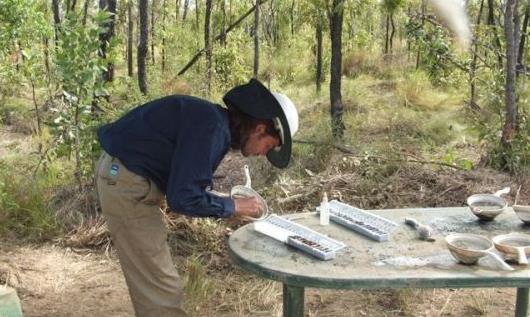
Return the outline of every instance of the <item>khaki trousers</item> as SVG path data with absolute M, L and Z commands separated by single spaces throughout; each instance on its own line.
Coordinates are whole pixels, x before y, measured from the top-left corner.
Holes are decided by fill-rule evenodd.
M 117 159 L 104 152 L 100 158 L 96 167 L 96 186 L 102 211 L 107 223 L 124 274 L 136 315 L 140 317 L 183 317 L 188 316 L 181 307 L 183 300 L 182 285 L 178 274 L 173 264 L 167 240 L 167 232 L 159 206 L 164 195 L 152 181 L 130 171 Z

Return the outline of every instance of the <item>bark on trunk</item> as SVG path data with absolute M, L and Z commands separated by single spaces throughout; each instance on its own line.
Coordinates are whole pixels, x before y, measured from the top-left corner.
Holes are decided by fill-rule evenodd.
M 61 20 L 60 15 L 60 0 L 52 0 L 52 8 L 54 21 L 55 41 L 56 46 L 59 38 Z
M 516 66 L 517 52 L 516 43 L 518 43 L 519 24 L 518 5 L 518 0 L 507 0 L 504 20 L 506 40 L 506 74 L 505 97 L 505 121 L 502 133 L 501 141 L 505 146 L 509 146 L 511 142 L 514 138 L 516 133 L 517 114 L 516 93 Z
M 393 50 L 393 40 L 395 33 L 395 25 L 393 17 L 393 14 L 390 14 L 390 19 L 391 31 L 389 40 L 389 44 L 390 54 L 392 54 Z
M 185 22 L 186 20 L 189 4 L 189 0 L 185 0 L 184 5 L 183 12 L 183 16 L 182 21 Z
M 478 56 L 478 44 L 476 40 L 472 40 L 474 41 L 473 50 L 472 54 L 473 54 L 472 62 L 470 66 L 469 78 L 470 86 L 470 104 L 474 108 L 476 104 L 475 100 L 476 94 L 476 89 L 475 80 L 476 68 Z M 482 12 L 483 12 L 484 0 L 481 0 L 475 28 L 478 28 L 481 22 Z
M 176 0 L 175 5 L 175 24 L 178 24 L 179 17 L 180 11 L 180 0 Z
M 150 23 L 151 21 L 151 27 L 150 31 L 151 35 L 150 34 L 151 42 L 151 52 L 150 50 L 151 55 L 151 59 L 152 65 L 155 65 L 155 30 L 156 16 L 155 18 L 156 2 L 158 0 L 152 0 L 151 14 L 151 18 Z
M 205 23 L 204 36 L 206 53 L 207 67 L 207 93 L 209 97 L 211 93 L 212 68 L 212 49 L 210 37 L 210 20 L 212 5 L 212 0 L 206 0 L 205 17 Z
M 317 93 L 320 93 L 321 89 L 322 79 L 322 44 L 323 38 L 322 23 L 322 17 L 320 13 L 318 13 L 318 15 L 316 25 L 316 81 L 316 87 Z
M 331 46 L 331 60 L 330 93 L 332 133 L 335 139 L 342 139 L 345 127 L 342 119 L 343 113 L 343 107 L 341 93 L 341 80 L 342 58 L 342 34 L 343 12 L 343 0 L 333 0 L 333 4 L 330 22 Z
M 161 70 L 163 74 L 165 72 L 166 64 L 165 48 L 166 42 L 165 34 L 166 26 L 166 0 L 163 0 L 162 7 L 162 33 L 161 54 Z
M 525 14 L 522 26 L 521 37 L 519 45 L 519 47 L 517 59 L 517 63 L 521 68 L 524 75 L 525 71 L 524 68 L 525 64 L 523 58 L 524 60 L 525 52 L 526 36 L 528 31 L 528 27 L 530 18 L 530 1 L 526 6 Z M 518 74 L 520 73 L 519 71 Z
M 139 86 L 140 90 L 144 95 L 147 94 L 148 87 L 147 85 L 146 62 L 148 50 L 148 0 L 139 0 L 139 7 L 140 29 L 140 37 L 137 52 L 138 74 L 138 78 Z
M 106 28 L 106 32 L 99 34 L 100 45 L 100 49 L 99 53 L 102 58 L 107 58 L 107 52 L 110 40 L 111 40 L 115 33 L 116 4 L 116 0 L 99 0 L 99 6 L 100 10 L 105 10 L 112 14 L 111 15 L 108 22 L 104 23 L 103 27 Z M 107 82 L 113 81 L 114 75 L 114 67 L 113 63 L 109 62 L 107 64 L 107 69 L 103 73 L 103 80 Z
M 83 12 L 82 25 L 85 26 L 86 26 L 86 22 L 88 13 L 89 1 L 91 0 L 85 0 L 83 7 Z
M 222 46 L 226 46 L 226 30 L 225 32 L 226 24 L 226 0 L 222 0 L 221 3 L 222 18 L 221 23 L 221 37 L 220 42 Z
M 497 29 L 497 25 L 495 21 L 494 11 L 495 9 L 495 0 L 488 0 L 488 25 L 490 25 L 491 26 L 494 37 L 494 44 L 498 51 L 496 54 L 499 67 L 502 67 L 503 63 L 503 58 L 500 53 L 502 51 L 502 47 L 500 39 L 498 33 Z
M 133 77 L 134 70 L 133 67 L 133 36 L 134 22 L 132 14 L 133 6 L 133 1 L 135 0 L 128 0 L 127 7 L 127 16 L 128 21 L 127 34 L 127 57 L 128 75 L 129 77 Z
M 388 14 L 386 15 L 385 32 L 385 45 L 384 54 L 388 54 L 389 50 L 389 34 L 390 22 L 390 18 Z
M 255 3 L 254 18 L 254 61 L 253 74 L 254 78 L 258 79 L 259 65 L 259 25 L 260 9 L 260 5 L 259 7 L 260 0 L 256 0 Z

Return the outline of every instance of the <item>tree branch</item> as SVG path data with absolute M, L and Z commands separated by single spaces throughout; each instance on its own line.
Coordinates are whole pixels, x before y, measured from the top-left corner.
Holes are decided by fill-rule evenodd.
M 213 39 L 213 42 L 220 40 L 222 38 L 238 25 L 255 10 L 256 6 L 255 4 L 254 6 L 237 20 L 233 23 L 223 32 L 222 32 Z M 179 76 L 185 73 L 189 68 L 195 64 L 198 59 L 206 50 L 206 48 L 203 48 L 197 52 L 195 56 L 193 56 L 191 60 L 178 72 L 177 76 Z M 261 0 L 258 5 L 260 5 L 268 1 L 269 0 Z

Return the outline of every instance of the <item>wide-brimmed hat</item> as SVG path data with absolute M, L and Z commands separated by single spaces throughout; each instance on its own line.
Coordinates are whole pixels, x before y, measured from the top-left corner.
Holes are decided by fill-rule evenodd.
M 275 166 L 279 168 L 285 168 L 288 164 L 290 160 L 292 148 L 292 138 L 297 131 L 299 126 L 298 117 L 298 112 L 293 102 L 285 95 L 278 93 L 269 91 L 262 83 L 253 78 L 246 84 L 237 86 L 226 93 L 223 100 L 228 107 L 235 107 L 246 114 L 257 119 L 271 119 L 274 123 L 280 135 L 282 145 L 272 150 L 267 153 L 267 159 Z

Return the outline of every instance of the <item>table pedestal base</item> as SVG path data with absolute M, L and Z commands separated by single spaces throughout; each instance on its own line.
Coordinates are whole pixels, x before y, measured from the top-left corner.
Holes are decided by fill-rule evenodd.
M 304 317 L 304 288 L 302 287 L 294 286 L 286 284 L 283 284 L 283 317 Z
M 517 290 L 517 294 L 515 312 L 515 316 L 518 317 L 527 317 L 528 313 L 529 292 L 529 288 L 518 288 Z

